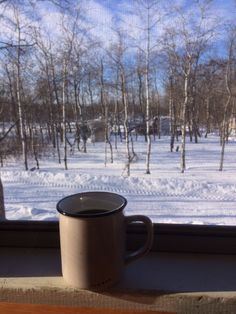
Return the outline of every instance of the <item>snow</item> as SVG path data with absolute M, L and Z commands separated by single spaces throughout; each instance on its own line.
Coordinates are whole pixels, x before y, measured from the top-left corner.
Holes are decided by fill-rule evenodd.
M 114 157 L 113 165 L 108 160 L 105 167 L 104 160 L 105 143 L 88 143 L 87 153 L 78 152 L 68 156 L 68 171 L 64 170 L 64 165 L 58 163 L 57 158 L 51 154 L 40 159 L 40 170 L 28 171 L 23 171 L 23 164 L 21 160 L 8 159 L 0 170 L 4 188 L 6 212 L 7 219 L 28 220 L 54 220 L 59 218 L 56 209 L 56 204 L 62 197 L 83 191 L 110 191 L 126 196 L 128 203 L 126 210 L 126 215 L 139 214 L 148 215 L 154 222 L 163 223 L 209 224 L 220 225 L 236 225 L 236 143 L 232 138 L 226 146 L 224 168 L 223 172 L 219 172 L 220 150 L 219 138 L 213 134 L 206 139 L 201 137 L 199 144 L 187 142 L 186 153 L 186 170 L 185 174 L 180 174 L 180 151 L 171 153 L 169 149 L 169 137 L 152 140 L 151 175 L 145 174 L 146 143 L 140 138 L 133 142 L 138 158 L 131 166 L 131 177 L 126 177 L 124 172 L 125 158 L 125 142 L 118 142 L 118 150 L 115 150 L 113 141 Z M 33 158 L 30 162 L 30 167 L 36 167 Z

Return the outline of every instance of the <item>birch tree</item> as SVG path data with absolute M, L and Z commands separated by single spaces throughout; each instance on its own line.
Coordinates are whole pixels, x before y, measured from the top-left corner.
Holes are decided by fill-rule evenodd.
M 6 219 L 5 218 L 5 213 L 4 198 L 4 194 L 2 181 L 0 176 L 0 220 Z
M 17 96 L 18 114 L 20 130 L 20 137 L 22 149 L 23 158 L 25 169 L 26 170 L 28 170 L 28 158 L 27 137 L 25 125 L 25 118 L 23 105 L 22 98 L 22 81 L 21 72 L 22 66 L 21 62 L 22 58 L 21 59 L 22 53 L 22 49 L 21 45 L 26 41 L 22 37 L 22 30 L 23 26 L 21 24 L 20 19 L 20 15 L 19 10 L 15 7 L 13 7 L 14 13 L 16 32 L 17 38 L 16 59 L 15 63 L 16 67 L 16 94 Z
M 159 6 L 160 0 L 137 0 L 135 1 L 138 6 L 138 13 L 139 17 L 142 22 L 141 29 L 144 35 L 144 45 L 139 45 L 138 49 L 142 50 L 145 60 L 145 68 L 144 72 L 145 82 L 145 97 L 146 111 L 145 115 L 146 125 L 146 137 L 147 141 L 146 162 L 146 171 L 145 169 L 146 174 L 150 174 L 151 143 L 150 128 L 151 113 L 150 112 L 150 99 L 151 77 L 150 71 L 151 61 L 151 56 L 152 52 L 156 49 L 157 38 L 155 38 L 155 44 L 153 40 L 153 36 L 157 37 L 155 31 L 158 26 L 158 22 L 160 21 L 160 17 L 156 15 L 159 11 Z
M 0 220 L 6 219 L 5 218 L 5 210 L 4 195 L 4 191 L 1 177 L 1 173 L 0 176 Z M 16 123 L 15 123 L 11 126 L 10 126 L 8 130 L 2 135 L 1 134 L 0 141 L 0 146 L 2 143 L 8 135 L 13 128 L 15 127 Z
M 187 112 L 190 106 L 193 102 L 192 98 L 195 96 L 191 92 L 193 90 L 194 74 L 197 70 L 200 58 L 202 57 L 208 46 L 209 41 L 213 38 L 215 25 L 213 22 L 209 23 L 208 19 L 208 15 L 211 1 L 204 0 L 202 1 L 197 1 L 188 11 L 186 8 L 179 6 L 175 8 L 174 14 L 176 15 L 175 22 L 175 26 L 166 27 L 166 32 L 169 34 L 167 39 L 171 41 L 168 46 L 179 62 L 182 74 L 183 88 L 183 98 L 181 114 L 181 134 L 182 138 L 181 143 L 181 151 L 180 168 L 182 173 L 184 173 L 186 166 L 186 139 L 187 117 Z
M 63 58 L 62 79 L 62 122 L 63 136 L 63 140 L 64 158 L 64 164 L 65 170 L 68 170 L 67 159 L 67 147 L 66 128 L 66 97 L 67 79 L 67 67 L 66 60 L 67 59 Z
M 177 138 L 177 119 L 178 121 L 177 106 L 178 102 L 176 90 L 181 90 L 181 87 L 177 84 L 180 80 L 179 73 L 180 72 L 179 65 L 180 67 L 179 61 L 179 57 L 175 41 L 173 38 L 174 34 L 173 32 L 168 32 L 163 36 L 162 41 L 163 56 L 163 61 L 166 72 L 166 89 L 168 97 L 168 107 L 170 123 L 170 128 L 169 126 L 170 134 L 170 151 L 173 152 L 174 148 L 175 138 Z
M 230 107 L 232 106 L 233 90 L 233 84 L 235 84 L 236 66 L 235 57 L 236 59 L 236 28 L 233 28 L 230 32 L 229 36 L 228 49 L 228 54 L 225 67 L 225 87 L 227 95 L 227 97 L 224 106 L 222 123 L 221 132 L 221 153 L 219 171 L 223 170 L 224 157 L 225 153 L 225 146 L 228 130 L 229 119 L 231 115 L 231 112 Z
M 75 49 L 76 40 L 76 36 L 78 36 L 78 26 L 80 15 L 80 11 L 77 7 L 77 11 L 74 17 L 70 17 L 64 16 L 62 22 L 63 40 L 63 44 L 61 54 L 62 54 L 61 58 L 62 62 L 62 103 L 62 132 L 63 136 L 62 137 L 64 156 L 64 166 L 66 171 L 68 169 L 67 158 L 67 150 L 68 152 L 67 145 L 68 140 L 67 137 L 67 131 L 66 127 L 67 121 L 66 112 L 67 112 L 66 108 L 68 104 L 69 98 L 69 82 L 72 75 L 70 75 L 69 72 L 72 74 L 74 68 L 72 64 L 74 61 L 73 56 L 73 52 Z M 86 143 L 84 143 L 84 150 L 86 153 Z
M 101 58 L 100 67 L 100 99 L 102 108 L 104 108 L 104 120 L 105 128 L 104 132 L 105 146 L 105 167 L 107 163 L 107 145 L 109 145 L 110 153 L 110 162 L 113 163 L 113 150 L 112 145 L 110 139 L 110 135 L 109 116 L 108 117 L 109 111 L 108 104 L 108 100 L 106 96 L 105 89 L 104 70 L 104 63 L 102 59 Z
M 123 109 L 124 115 L 123 113 L 124 118 L 123 122 L 124 128 L 124 132 L 126 151 L 126 160 L 125 167 L 124 171 L 127 176 L 130 176 L 130 165 L 132 160 L 132 156 L 130 147 L 129 126 L 129 107 L 127 87 L 127 69 L 128 67 L 125 61 L 125 53 L 127 49 L 124 42 L 124 35 L 121 31 L 117 31 L 116 36 L 117 34 L 117 43 L 111 46 L 109 51 L 107 52 L 112 62 L 116 68 L 117 81 L 116 88 L 117 90 L 116 97 L 119 98 L 121 97 L 121 102 Z

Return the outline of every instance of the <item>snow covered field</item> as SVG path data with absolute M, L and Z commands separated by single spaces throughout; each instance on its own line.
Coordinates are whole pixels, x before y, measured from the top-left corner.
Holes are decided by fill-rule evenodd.
M 169 153 L 169 138 L 165 137 L 152 142 L 151 175 L 145 175 L 145 157 L 146 145 L 143 141 L 134 142 L 138 160 L 131 165 L 131 177 L 126 177 L 122 175 L 125 159 L 125 143 L 118 143 L 118 150 L 114 150 L 114 163 L 104 166 L 104 143 L 88 143 L 88 153 L 76 153 L 68 159 L 68 171 L 63 170 L 63 164 L 59 165 L 56 157 L 48 156 L 43 156 L 40 162 L 40 170 L 30 171 L 24 171 L 22 161 L 6 160 L 4 167 L 0 169 L 4 188 L 7 219 L 40 220 L 54 220 L 59 218 L 55 207 L 58 200 L 67 195 L 83 191 L 111 191 L 121 194 L 127 198 L 128 202 L 125 214 L 132 214 L 136 213 L 148 215 L 155 222 L 174 223 L 236 225 L 236 142 L 231 141 L 226 145 L 224 172 L 219 172 L 220 149 L 219 138 L 213 135 L 207 139 L 201 138 L 200 143 L 196 144 L 187 142 L 186 163 L 187 168 L 185 173 L 181 175 L 179 166 L 180 152 Z M 33 159 L 30 163 L 30 167 L 35 167 Z

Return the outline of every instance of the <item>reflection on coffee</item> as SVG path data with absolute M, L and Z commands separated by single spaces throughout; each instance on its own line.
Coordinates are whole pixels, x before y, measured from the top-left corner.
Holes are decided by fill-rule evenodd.
M 89 215 L 100 214 L 108 212 L 106 211 L 108 210 L 98 209 L 89 209 L 85 210 L 77 211 L 77 213 L 84 215 Z

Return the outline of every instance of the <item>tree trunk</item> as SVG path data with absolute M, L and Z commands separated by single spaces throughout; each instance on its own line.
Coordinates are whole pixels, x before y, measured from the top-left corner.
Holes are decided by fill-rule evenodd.
M 185 153 L 186 145 L 186 112 L 188 101 L 188 84 L 190 68 L 188 72 L 189 73 L 185 73 L 184 88 L 184 101 L 182 111 L 182 123 L 181 130 L 182 134 L 181 153 L 181 173 L 185 173 L 184 172 L 186 168 L 186 157 Z
M 4 220 L 5 218 L 5 213 L 4 198 L 3 186 L 2 181 L 0 176 L 0 220 Z
M 103 109 L 104 107 L 104 119 L 105 127 L 104 131 L 105 145 L 105 167 L 107 163 L 107 145 L 109 145 L 110 151 L 110 162 L 113 163 L 113 152 L 112 145 L 110 140 L 109 129 L 108 112 L 108 108 L 107 99 L 105 99 L 104 90 L 105 86 L 104 85 L 104 68 L 102 60 L 101 61 L 101 69 L 100 84 L 101 92 L 100 90 L 101 96 L 101 105 Z
M 147 40 L 146 44 L 145 63 L 145 85 L 146 105 L 146 126 L 147 144 L 146 165 L 146 174 L 150 174 L 150 167 L 151 147 L 150 126 L 150 84 L 149 80 L 150 62 L 150 12 L 150 8 L 148 5 L 147 18 Z
M 146 103 L 146 125 L 147 143 L 147 147 L 146 164 L 146 174 L 150 174 L 150 163 L 151 149 L 151 145 L 150 128 L 150 111 L 149 94 L 148 80 L 148 76 L 147 74 L 146 81 L 146 98 L 147 96 Z
M 67 159 L 67 148 L 66 131 L 66 99 L 65 95 L 66 91 L 66 79 L 67 81 L 66 74 L 66 62 L 64 58 L 63 65 L 63 75 L 62 92 L 62 122 L 63 136 L 64 154 L 64 164 L 65 170 L 68 170 Z
M 53 104 L 53 90 L 51 84 L 50 77 L 49 68 L 47 60 L 46 61 L 46 73 L 47 79 L 48 95 L 48 99 L 49 105 L 48 103 L 49 119 L 49 126 L 48 130 L 50 130 L 50 133 L 53 146 L 54 150 L 56 147 L 56 125 L 55 116 L 55 112 Z
M 20 29 L 19 22 L 17 19 L 18 44 L 17 51 L 17 65 L 16 88 L 17 99 L 18 109 L 19 122 L 20 130 L 20 135 L 22 150 L 23 158 L 24 162 L 25 170 L 28 170 L 28 166 L 27 147 L 26 134 L 24 118 L 23 113 L 22 103 L 21 96 L 21 62 L 20 58 L 21 50 L 20 46 L 21 42 L 21 34 Z
M 235 38 L 235 32 L 234 35 L 230 40 L 228 58 L 226 67 L 225 78 L 226 90 L 228 95 L 226 103 L 224 107 L 224 112 L 222 124 L 221 139 L 221 145 L 222 143 L 221 150 L 221 154 L 219 171 L 223 171 L 223 167 L 225 148 L 225 144 L 227 137 L 228 123 L 228 119 L 229 107 L 231 103 L 232 94 L 231 87 L 232 82 L 231 79 L 232 71 L 231 67 L 233 56 L 233 50 Z
M 224 112 L 223 120 L 222 124 L 221 135 L 221 151 L 220 164 L 219 171 L 222 171 L 223 169 L 224 157 L 225 149 L 225 145 L 227 138 L 227 133 L 228 123 L 227 116 L 228 110 L 231 100 L 231 95 L 229 95 L 227 101 L 225 105 Z
M 75 124 L 76 127 L 75 142 L 77 145 L 78 152 L 79 151 L 81 151 L 80 146 L 80 131 L 79 120 L 83 119 L 82 118 L 82 115 L 81 108 L 79 104 L 78 97 L 77 88 L 78 90 L 78 83 L 76 77 L 74 76 L 73 82 L 74 100 L 73 112 L 74 116 Z
M 173 79 L 171 75 L 170 80 L 170 84 L 169 101 L 169 109 L 170 125 L 170 151 L 173 152 L 175 139 L 175 135 L 174 120 L 174 115 L 173 92 Z
M 208 95 L 206 102 L 206 129 L 205 138 L 207 138 L 207 137 L 210 132 L 210 102 L 209 97 Z
M 126 151 L 127 161 L 125 169 L 126 169 L 126 175 L 129 176 L 130 176 L 130 164 L 131 160 L 130 149 L 129 137 L 128 124 L 128 106 L 126 88 L 126 84 L 125 79 L 124 70 L 122 67 L 121 74 L 121 82 L 122 96 L 122 100 L 124 107 L 124 129 L 125 135 Z
M 108 108 L 106 103 L 105 110 L 105 150 L 107 150 L 107 144 L 109 145 L 110 153 L 110 162 L 113 163 L 113 150 L 112 145 L 110 140 L 108 119 Z M 107 157 L 105 157 L 105 165 L 106 163 Z

